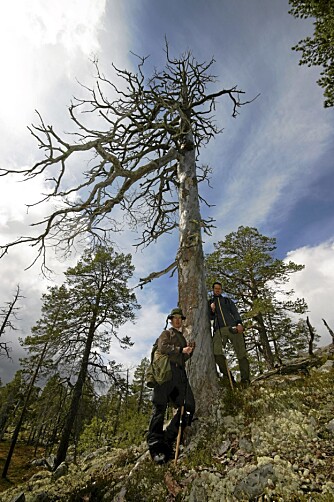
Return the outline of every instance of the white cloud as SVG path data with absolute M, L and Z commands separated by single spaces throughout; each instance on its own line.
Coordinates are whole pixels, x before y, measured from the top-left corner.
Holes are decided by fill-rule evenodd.
M 2 103 L 1 124 L 14 132 L 18 120 L 20 125 L 29 123 L 32 112 L 44 99 L 48 100 L 57 83 L 65 77 L 75 78 L 80 65 L 87 65 L 89 56 L 99 51 L 98 35 L 102 17 L 105 7 L 105 0 L 79 0 L 48 2 L 41 0 L 32 0 L 28 2 L 21 0 L 14 0 L 2 8 L 2 14 L 0 22 L 0 39 L 2 74 L 8 77 L 0 79 L 0 95 L 6 97 Z
M 324 318 L 334 332 L 334 312 L 333 308 L 334 290 L 334 240 L 330 240 L 313 247 L 306 246 L 289 252 L 286 257 L 286 261 L 290 260 L 296 263 L 305 265 L 305 269 L 292 275 L 289 283 L 298 297 L 304 297 L 309 307 L 309 316 L 311 324 L 315 326 L 319 335 L 321 335 L 321 345 L 328 345 L 332 340 L 330 335 L 322 320 Z

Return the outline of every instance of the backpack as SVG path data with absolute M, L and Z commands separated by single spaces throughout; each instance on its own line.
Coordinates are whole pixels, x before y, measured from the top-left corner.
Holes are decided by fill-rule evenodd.
M 156 385 L 160 385 L 165 382 L 171 380 L 172 376 L 172 372 L 168 354 L 161 354 L 158 350 L 158 338 L 154 343 L 151 352 L 151 360 L 146 372 L 146 386 L 153 389 Z

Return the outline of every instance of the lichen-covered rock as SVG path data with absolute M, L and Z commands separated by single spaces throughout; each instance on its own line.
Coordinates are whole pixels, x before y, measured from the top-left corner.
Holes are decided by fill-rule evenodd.
M 332 434 L 334 434 L 334 419 L 333 419 L 326 425 L 326 429 Z
M 54 480 L 56 480 L 68 474 L 69 468 L 68 464 L 66 462 L 62 462 L 57 468 L 54 472 L 52 476 Z
M 234 491 L 234 494 L 238 500 L 248 499 L 252 499 L 260 496 L 263 492 L 268 483 L 269 478 L 271 483 L 276 480 L 276 474 L 275 476 L 273 465 L 270 463 L 258 467 L 251 472 L 243 479 L 239 482 L 237 484 Z

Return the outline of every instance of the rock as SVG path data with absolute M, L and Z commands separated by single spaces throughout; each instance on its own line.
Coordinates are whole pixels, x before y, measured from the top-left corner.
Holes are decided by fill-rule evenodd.
M 56 456 L 53 454 L 50 455 L 50 456 L 45 459 L 48 466 L 52 471 L 55 465 L 55 462 Z
M 53 479 L 56 480 L 65 475 L 68 474 L 68 466 L 66 462 L 62 462 L 55 471 L 52 476 Z
M 239 441 L 239 448 L 245 452 L 248 453 L 252 453 L 254 450 L 253 444 L 249 440 L 245 438 L 241 438 Z
M 316 370 L 318 372 L 330 372 L 334 366 L 334 361 L 328 359 L 323 365 Z
M 231 446 L 231 442 L 229 440 L 225 440 L 219 448 L 217 452 L 217 455 L 220 456 L 227 452 Z
M 332 419 L 326 426 L 326 428 L 330 433 L 334 434 L 334 419 Z
M 31 465 L 35 467 L 44 466 L 46 465 L 46 460 L 45 458 L 41 458 L 39 459 L 34 459 L 31 461 Z
M 235 424 L 235 417 L 230 415 L 223 417 L 222 422 L 222 424 L 227 428 L 225 429 L 232 428 Z
M 236 486 L 234 492 L 235 497 L 239 500 L 245 500 L 245 496 L 246 498 L 251 499 L 258 497 L 263 493 L 264 489 L 267 485 L 269 479 L 271 486 L 276 480 L 276 474 L 275 476 L 273 465 L 269 463 L 270 464 L 263 465 L 259 467 L 254 470 L 249 474 L 240 482 Z
M 109 452 L 111 448 L 109 446 L 105 446 L 103 447 L 102 447 L 97 450 L 86 455 L 83 460 L 85 462 L 91 460 L 108 452 Z
M 53 475 L 48 471 L 40 471 L 36 473 L 29 479 L 29 483 L 31 483 L 31 484 L 38 480 L 43 479 L 49 478 Z
M 20 493 L 10 500 L 10 502 L 25 502 L 26 500 L 24 492 L 22 492 Z
M 207 493 L 205 488 L 201 483 L 201 479 L 196 479 L 192 485 L 189 497 L 189 501 L 187 502 L 207 502 L 208 498 Z
M 44 491 L 39 493 L 34 496 L 31 502 L 51 502 L 52 499 L 50 497 L 47 492 Z
M 123 486 L 118 494 L 113 498 L 112 502 L 126 502 L 126 491 L 127 491 L 125 486 Z

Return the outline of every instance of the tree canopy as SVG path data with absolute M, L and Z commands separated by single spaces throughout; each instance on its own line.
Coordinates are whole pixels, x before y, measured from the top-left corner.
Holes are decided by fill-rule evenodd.
M 139 307 L 134 293 L 128 289 L 127 283 L 133 272 L 130 255 L 118 254 L 111 248 L 98 247 L 86 251 L 75 267 L 71 267 L 65 272 L 66 282 L 60 287 L 52 287 L 48 295 L 44 295 L 43 316 L 33 331 L 33 335 L 25 340 L 24 344 L 39 360 L 39 366 L 54 368 L 73 385 L 73 392 L 56 459 L 57 466 L 65 458 L 70 436 L 81 399 L 84 386 L 88 376 L 101 381 L 101 375 L 117 380 L 115 361 L 107 361 L 108 354 L 111 350 L 111 339 L 116 337 L 124 349 L 132 343 L 128 337 L 118 338 L 117 329 L 127 321 L 135 319 L 134 311 Z
M 317 82 L 324 90 L 324 95 L 325 99 L 324 104 L 325 108 L 334 106 L 334 0 L 288 0 L 292 8 L 288 12 L 297 18 L 315 18 L 313 37 L 306 37 L 291 49 L 301 52 L 300 64 L 309 66 L 322 66 L 321 77 Z

